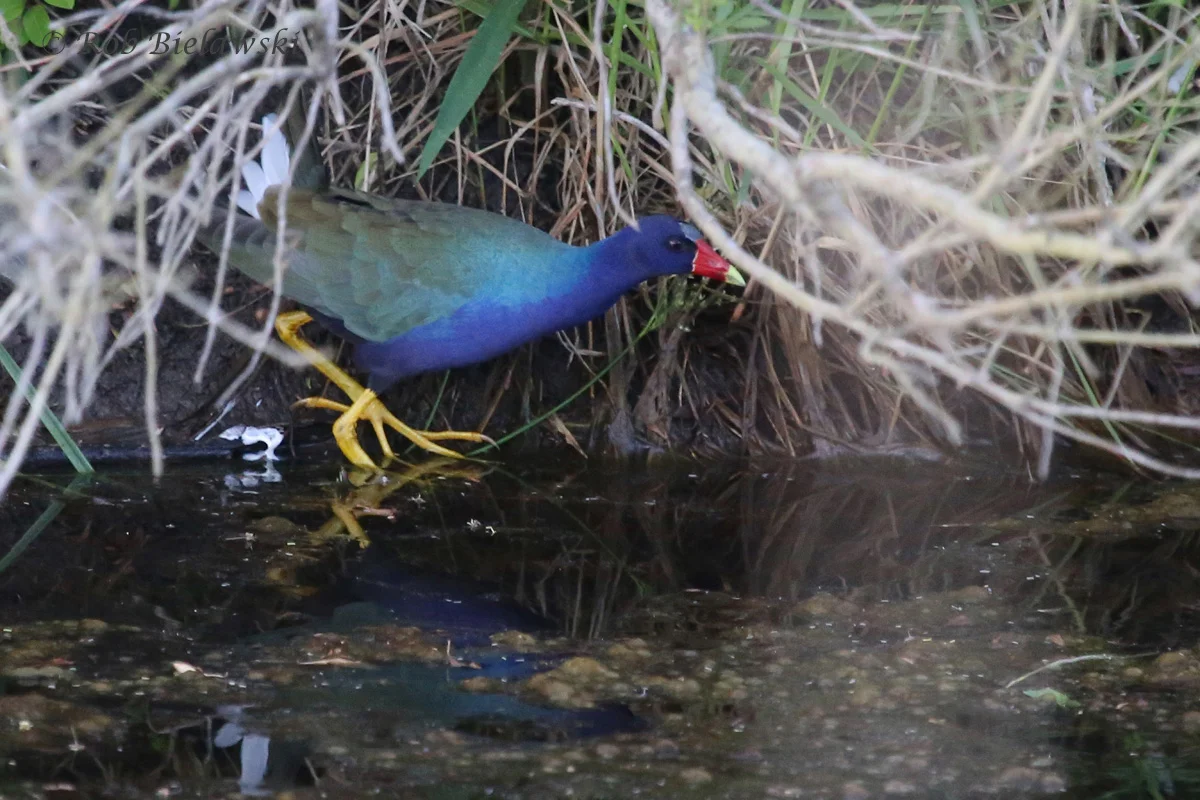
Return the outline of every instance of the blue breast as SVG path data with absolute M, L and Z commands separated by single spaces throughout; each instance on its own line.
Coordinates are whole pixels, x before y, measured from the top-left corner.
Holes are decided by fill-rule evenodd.
M 354 359 L 359 368 L 370 373 L 370 387 L 380 392 L 401 379 L 422 373 L 469 365 L 491 359 L 553 332 L 585 323 L 602 315 L 630 286 L 603 271 L 564 263 L 557 272 L 555 280 L 524 283 L 524 292 L 516 293 L 511 282 L 504 292 L 478 296 L 451 315 L 382 342 L 357 341 Z

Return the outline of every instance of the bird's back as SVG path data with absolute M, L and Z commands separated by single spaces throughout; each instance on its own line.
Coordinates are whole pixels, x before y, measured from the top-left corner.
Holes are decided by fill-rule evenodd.
M 348 332 L 369 341 L 384 341 L 445 318 L 468 305 L 481 303 L 495 309 L 528 307 L 542 298 L 564 293 L 579 279 L 575 249 L 528 225 L 499 214 L 447 204 L 386 198 L 343 190 L 312 191 L 293 187 L 287 194 L 285 211 L 287 234 L 283 294 L 341 323 Z M 278 223 L 278 187 L 270 187 L 257 207 L 262 219 L 238 216 L 229 254 L 232 265 L 267 285 L 274 281 L 274 255 Z M 220 225 L 205 237 L 211 247 L 220 248 Z

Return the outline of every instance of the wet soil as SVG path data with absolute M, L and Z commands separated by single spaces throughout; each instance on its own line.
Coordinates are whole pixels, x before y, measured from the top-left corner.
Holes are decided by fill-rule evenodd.
M 1129 483 L 1082 473 L 1040 487 L 982 461 L 940 465 L 895 459 L 820 464 L 584 464 L 578 460 L 499 465 L 427 463 L 372 478 L 318 463 L 177 465 L 156 485 L 140 467 L 107 470 L 89 484 L 56 474 L 25 476 L 0 511 L 0 564 L 0 797 L 143 797 L 637 797 L 1200 797 L 1200 545 L 1200 489 L 1184 484 Z

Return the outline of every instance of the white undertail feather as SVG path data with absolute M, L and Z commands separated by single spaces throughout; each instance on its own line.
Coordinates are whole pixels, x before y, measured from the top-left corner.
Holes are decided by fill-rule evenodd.
M 290 161 L 289 146 L 287 140 L 279 128 L 272 129 L 276 122 L 276 115 L 270 114 L 261 119 L 262 130 L 266 137 L 258 161 L 247 162 L 242 169 L 242 181 L 245 188 L 238 192 L 237 203 L 238 207 L 255 218 L 259 218 L 258 205 L 269 187 L 281 185 L 288 180 Z

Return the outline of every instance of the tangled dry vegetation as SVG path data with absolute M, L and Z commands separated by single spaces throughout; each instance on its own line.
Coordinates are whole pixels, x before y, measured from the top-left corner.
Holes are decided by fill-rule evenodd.
M 0 309 L 0 342 L 24 325 L 34 341 L 26 362 L 38 376 L 33 409 L 14 391 L 3 419 L 1 488 L 10 481 L 38 425 L 38 413 L 57 384 L 68 421 L 82 416 L 103 370 L 122 347 L 145 343 L 147 430 L 157 443 L 155 315 L 169 295 L 252 347 L 269 346 L 269 330 L 242 327 L 220 312 L 220 291 L 201 297 L 187 287 L 196 225 L 235 193 L 236 165 L 255 154 L 258 118 L 268 107 L 310 102 L 309 121 L 335 182 L 489 207 L 524 218 L 574 242 L 608 234 L 632 213 L 682 208 L 752 280 L 742 301 L 714 306 L 705 292 L 652 292 L 623 304 L 600 325 L 560 337 L 587 377 L 621 354 L 589 408 L 619 437 L 634 430 L 660 443 L 676 440 L 679 407 L 710 426 L 701 439 L 756 451 L 802 453 L 1014 438 L 1037 473 L 1047 475 L 1056 442 L 1073 439 L 1155 472 L 1195 477 L 1197 344 L 1194 305 L 1200 298 L 1196 237 L 1197 13 L 1179 2 L 853 3 L 849 0 L 600 1 L 586 4 L 533 0 L 527 4 L 493 81 L 425 178 L 413 187 L 417 155 L 488 1 L 320 0 L 310 9 L 286 1 L 200 0 L 168 12 L 131 1 L 67 17 L 61 53 L 27 48 L 5 66 L 0 105 L 0 263 L 19 280 Z M 184 39 L 213 29 L 259 37 L 303 31 L 297 50 L 193 56 L 151 54 L 158 27 Z M 122 31 L 137 45 L 127 53 L 96 53 L 80 33 Z M 698 307 L 721 336 L 682 335 Z M 634 343 L 648 319 L 665 320 L 654 347 Z M 133 298 L 136 311 L 110 332 L 108 311 Z M 183 187 L 169 168 L 187 160 Z

